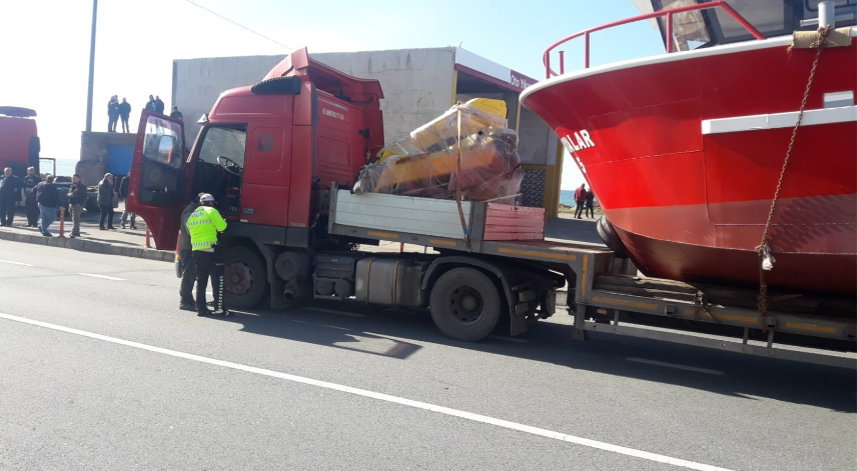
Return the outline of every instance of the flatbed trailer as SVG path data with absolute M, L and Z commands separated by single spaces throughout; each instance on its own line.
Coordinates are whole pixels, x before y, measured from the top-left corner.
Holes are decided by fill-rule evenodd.
M 853 300 L 771 293 L 769 311 L 763 317 L 755 307 L 756 292 L 744 288 L 710 285 L 693 286 L 685 283 L 616 273 L 624 263 L 608 248 L 591 244 L 549 240 L 526 240 L 492 241 L 483 239 L 487 210 L 487 203 L 463 202 L 460 209 L 454 201 L 375 194 L 357 195 L 334 187 L 331 192 L 328 233 L 358 240 L 389 241 L 432 247 L 446 257 L 460 256 L 490 264 L 504 261 L 512 265 L 527 264 L 562 274 L 568 285 L 567 310 L 574 319 L 571 335 L 572 339 L 585 340 L 590 331 L 673 342 L 746 354 L 841 367 L 856 367 L 854 355 L 837 355 L 834 351 L 854 351 L 857 307 Z M 812 339 L 835 347 L 833 352 L 806 351 L 781 348 L 775 339 Z M 515 320 L 512 308 L 511 335 L 522 333 L 521 322 Z M 688 331 L 718 332 L 718 337 L 703 336 Z M 761 346 L 752 341 L 760 338 L 765 342 Z M 461 228 L 462 219 L 468 231 Z

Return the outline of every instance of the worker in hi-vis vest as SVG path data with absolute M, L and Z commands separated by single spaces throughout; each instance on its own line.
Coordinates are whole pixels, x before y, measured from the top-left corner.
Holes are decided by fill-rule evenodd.
M 215 315 L 222 315 L 226 316 L 230 314 L 223 304 L 224 275 L 222 255 L 217 244 L 218 233 L 224 231 L 228 225 L 214 206 L 215 201 L 212 195 L 205 193 L 200 196 L 200 206 L 191 213 L 185 224 L 191 239 L 192 253 L 196 271 L 196 308 L 198 316 Z M 206 303 L 206 291 L 209 277 L 211 278 L 214 303 L 214 312 L 208 310 Z

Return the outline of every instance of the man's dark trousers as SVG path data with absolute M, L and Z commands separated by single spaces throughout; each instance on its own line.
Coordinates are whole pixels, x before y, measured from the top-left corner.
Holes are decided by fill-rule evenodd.
M 585 207 L 585 200 L 580 200 L 582 201 L 575 201 L 576 205 L 575 218 L 580 218 L 583 211 Z
M 26 213 L 27 217 L 28 225 L 32 226 L 36 226 L 38 224 L 39 214 L 39 209 L 36 200 L 35 196 L 29 196 L 25 198 Z
M 182 303 L 186 303 L 193 304 L 193 287 L 196 277 L 195 262 L 191 250 L 183 249 L 179 253 L 181 261 L 181 279 L 180 298 Z
M 209 276 L 212 281 L 212 288 L 214 304 L 214 310 L 217 312 L 223 312 L 223 288 L 224 284 L 223 263 L 221 254 L 215 248 L 215 252 L 200 251 L 193 251 L 193 258 L 195 265 L 197 287 L 196 288 L 196 307 L 199 314 L 207 311 L 206 304 L 206 293 Z
M 0 197 L 0 223 L 5 226 L 11 226 L 12 224 L 15 212 L 15 201 L 11 198 L 4 198 Z

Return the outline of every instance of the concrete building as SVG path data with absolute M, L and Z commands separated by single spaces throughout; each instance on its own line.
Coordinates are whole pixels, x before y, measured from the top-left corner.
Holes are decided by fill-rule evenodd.
M 561 172 L 561 153 L 556 136 L 537 116 L 519 105 L 519 93 L 536 80 L 461 48 L 442 48 L 311 54 L 312 58 L 353 76 L 379 80 L 385 96 L 380 106 L 384 113 L 385 142 L 393 142 L 446 111 L 455 102 L 480 97 L 503 99 L 507 105 L 509 126 L 519 132 L 519 151 L 526 173 L 522 191 L 522 203 L 528 206 L 546 207 L 549 216 L 555 216 L 558 204 Z M 177 60 L 173 61 L 172 102 L 184 113 L 188 141 L 199 132 L 198 117 L 209 112 L 219 95 L 225 90 L 256 83 L 286 56 L 249 56 Z

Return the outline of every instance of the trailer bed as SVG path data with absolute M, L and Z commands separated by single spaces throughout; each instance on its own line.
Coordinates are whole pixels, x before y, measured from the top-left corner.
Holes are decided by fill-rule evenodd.
M 615 274 L 618 260 L 607 247 L 570 241 L 532 240 L 494 241 L 484 239 L 487 203 L 462 202 L 460 211 L 456 201 L 386 195 L 354 195 L 336 188 L 332 191 L 328 231 L 332 234 L 358 239 L 398 242 L 435 248 L 442 253 L 455 252 L 477 256 L 497 257 L 539 264 L 564 274 L 569 286 L 568 309 L 575 319 L 572 337 L 583 340 L 589 330 L 723 349 L 736 352 L 853 368 L 857 363 L 852 356 L 816 355 L 774 348 L 774 334 L 779 333 L 842 341 L 853 351 L 855 343 L 857 304 L 854 300 L 808 296 L 798 293 L 770 293 L 770 311 L 763 317 L 756 308 L 756 290 L 716 285 L 692 285 L 676 281 Z M 648 329 L 641 327 L 654 318 L 679 325 L 701 324 L 735 327 L 744 335 L 735 341 L 711 341 L 681 332 Z M 767 337 L 767 345 L 762 348 L 747 341 L 759 335 Z M 467 229 L 462 229 L 462 215 Z

